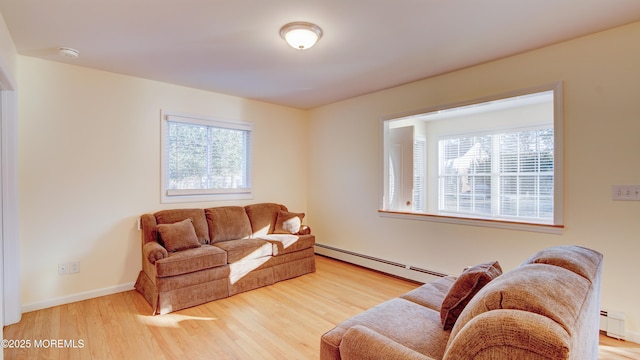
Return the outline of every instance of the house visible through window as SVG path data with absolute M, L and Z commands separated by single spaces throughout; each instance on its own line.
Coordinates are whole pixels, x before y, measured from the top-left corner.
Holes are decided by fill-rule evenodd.
M 561 225 L 561 170 L 558 166 L 561 161 L 561 118 L 559 108 L 559 84 L 538 91 L 518 93 L 485 101 L 472 102 L 461 106 L 444 107 L 433 111 L 383 121 L 384 157 L 383 193 L 381 197 L 381 213 L 432 215 L 449 218 L 498 220 L 506 222 L 554 225 Z
M 164 202 L 179 201 L 196 201 L 222 198 L 229 199 L 251 198 L 250 155 L 252 125 L 244 122 L 230 122 L 189 115 L 164 113 L 162 121 L 163 175 L 163 190 L 162 197 Z
M 478 215 L 492 217 L 522 219 L 537 222 L 553 222 L 554 176 L 554 148 L 553 127 L 548 127 L 513 130 L 478 136 L 473 135 L 449 138 L 438 140 L 439 152 L 438 210 L 443 213 Z

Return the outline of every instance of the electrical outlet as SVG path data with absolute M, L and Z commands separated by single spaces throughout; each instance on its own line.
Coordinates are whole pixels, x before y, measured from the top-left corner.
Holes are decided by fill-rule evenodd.
M 63 275 L 68 274 L 69 270 L 68 268 L 68 264 L 58 264 L 58 273 L 59 275 Z
M 79 273 L 80 271 L 80 266 L 79 261 L 69 262 L 69 268 L 68 266 L 69 273 Z

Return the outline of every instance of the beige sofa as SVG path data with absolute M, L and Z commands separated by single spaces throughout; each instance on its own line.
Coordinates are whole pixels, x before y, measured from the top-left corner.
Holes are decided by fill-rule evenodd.
M 444 277 L 370 309 L 343 322 L 322 336 L 320 358 L 324 360 L 333 359 L 421 359 L 597 359 L 598 349 L 600 291 L 602 264 L 602 255 L 592 250 L 576 246 L 558 246 L 539 251 L 517 268 L 503 274 L 497 262 L 482 264 L 464 271 L 458 278 Z
M 309 228 L 301 224 L 304 214 L 291 212 L 283 205 L 272 203 L 264 203 L 245 206 L 228 206 L 203 209 L 183 209 L 165 210 L 141 216 L 142 240 L 142 266 L 135 287 L 151 305 L 154 314 L 162 314 L 186 308 L 229 296 L 315 271 L 315 259 L 314 254 L 315 236 L 311 234 Z

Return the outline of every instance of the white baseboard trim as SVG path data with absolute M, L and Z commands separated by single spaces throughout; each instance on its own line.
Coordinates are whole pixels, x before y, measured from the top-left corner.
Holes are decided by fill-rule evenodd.
M 315 249 L 315 253 L 321 255 L 336 259 L 388 274 L 421 283 L 427 283 L 446 275 L 438 272 L 417 267 L 388 260 L 357 253 L 323 244 L 316 243 Z
M 632 342 L 635 343 L 640 344 L 640 332 L 638 332 L 626 331 L 626 341 Z
M 134 282 L 133 282 L 123 284 L 105 288 L 92 290 L 73 294 L 61 297 L 50 299 L 43 301 L 26 304 L 22 305 L 22 312 L 24 313 L 57 306 L 71 303 L 86 300 L 93 298 L 109 295 L 132 290 L 134 289 Z

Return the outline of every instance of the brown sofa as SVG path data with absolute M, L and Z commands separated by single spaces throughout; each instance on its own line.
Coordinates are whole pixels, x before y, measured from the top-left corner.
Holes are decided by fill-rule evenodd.
M 315 237 L 307 226 L 301 225 L 304 214 L 291 212 L 283 205 L 272 203 L 264 203 L 245 206 L 228 206 L 203 209 L 185 209 L 165 210 L 141 216 L 142 240 L 142 269 L 134 286 L 151 305 L 154 313 L 164 314 L 229 296 L 315 271 L 315 260 L 314 253 Z
M 457 278 L 444 277 L 370 309 L 343 322 L 322 336 L 320 360 L 337 359 L 416 359 L 597 359 L 598 349 L 600 291 L 602 264 L 602 255 L 592 250 L 576 246 L 558 246 L 539 251 L 517 268 L 503 274 L 497 262 L 482 264 L 466 270 Z

